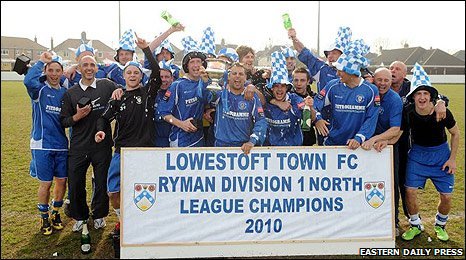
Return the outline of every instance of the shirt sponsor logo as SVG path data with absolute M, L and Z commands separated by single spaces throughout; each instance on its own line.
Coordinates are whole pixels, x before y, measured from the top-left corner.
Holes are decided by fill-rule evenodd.
M 243 112 L 227 111 L 229 112 L 225 112 L 225 115 L 237 118 L 249 118 L 249 112 Z
M 365 111 L 365 106 L 352 105 L 344 104 L 335 104 L 335 108 L 339 110 L 350 110 L 361 111 Z
M 187 105 L 191 105 L 195 103 L 197 103 L 198 99 L 198 97 L 195 97 L 185 100 L 185 104 Z
M 61 109 L 62 108 L 50 105 L 46 105 L 46 110 L 47 112 L 56 113 L 60 113 Z
M 270 118 L 266 118 L 267 122 L 271 125 L 275 125 L 277 126 L 284 125 L 288 125 L 288 127 L 291 123 L 291 120 L 289 118 L 285 119 L 275 119 L 275 120 Z

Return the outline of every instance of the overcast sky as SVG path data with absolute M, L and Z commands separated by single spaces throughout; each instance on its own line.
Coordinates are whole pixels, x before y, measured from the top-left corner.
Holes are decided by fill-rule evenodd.
M 318 29 L 318 1 L 298 2 L 287 1 L 265 2 L 246 1 L 188 2 L 157 1 L 151 2 L 133 2 L 121 1 L 121 32 L 132 28 L 140 36 L 149 40 L 168 28 L 168 23 L 160 17 L 161 10 L 167 10 L 186 27 L 186 31 L 173 34 L 168 39 L 182 50 L 181 38 L 188 35 L 199 41 L 205 28 L 211 26 L 215 33 L 216 43 L 220 43 L 223 37 L 227 43 L 248 45 L 259 51 L 269 44 L 291 46 L 283 25 L 281 15 L 285 12 L 289 13 L 298 37 L 308 47 L 317 49 Z M 371 52 L 375 52 L 380 43 L 387 48 L 400 48 L 403 42 L 407 42 L 411 47 L 418 46 L 425 48 L 438 48 L 451 53 L 465 49 L 465 2 L 423 2 L 320 2 L 320 53 L 333 42 L 339 26 L 349 26 L 353 33 L 352 39 L 361 38 L 371 46 Z M 79 39 L 82 31 L 86 31 L 88 39 L 99 39 L 111 47 L 117 47 L 119 31 L 118 14 L 118 1 L 108 2 L 86 2 L 72 1 L 50 2 L 43 1 L 31 2 L 19 2 L 1 1 L 1 35 L 33 39 L 37 36 L 39 44 L 50 48 L 50 38 L 53 37 L 55 46 L 69 38 Z

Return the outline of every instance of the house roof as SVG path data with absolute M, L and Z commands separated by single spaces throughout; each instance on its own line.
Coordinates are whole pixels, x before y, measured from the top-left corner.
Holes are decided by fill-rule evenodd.
M 58 45 L 54 47 L 54 50 L 68 50 L 68 48 L 78 48 L 82 42 L 81 39 L 67 39 Z M 113 52 L 116 50 L 114 50 L 110 47 L 99 40 L 92 40 L 92 46 L 93 48 L 103 52 Z M 84 42 L 88 43 L 89 39 Z
M 459 59 L 463 61 L 464 63 L 465 59 L 465 50 L 461 50 L 457 52 L 452 55 Z
M 427 50 L 421 47 L 412 47 L 410 48 L 404 48 L 388 50 L 382 50 L 382 54 L 371 61 L 371 65 L 378 65 L 382 63 L 386 65 L 390 64 L 394 61 L 401 61 L 408 65 L 414 65 L 416 62 L 423 66 L 428 65 L 445 65 L 449 66 L 464 65 L 464 62 L 457 58 L 439 49 L 431 49 Z
M 15 37 L 1 36 L 1 48 L 11 48 L 26 49 L 43 50 L 47 50 L 48 48 L 41 45 L 27 38 L 17 37 Z
M 421 59 L 417 62 L 423 66 L 426 65 L 447 65 L 451 66 L 458 65 L 464 65 L 464 61 L 462 61 L 456 57 L 445 52 L 439 49 L 432 49 L 430 50 L 426 50 L 424 54 L 419 58 Z

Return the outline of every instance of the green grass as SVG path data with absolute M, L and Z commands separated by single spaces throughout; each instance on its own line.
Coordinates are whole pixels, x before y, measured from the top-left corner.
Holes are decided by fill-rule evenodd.
M 113 258 L 112 241 L 107 238 L 115 223 L 116 217 L 112 210 L 107 220 L 107 228 L 97 231 L 90 227 L 93 251 L 90 255 L 81 255 L 79 247 L 79 240 L 80 234 L 71 232 L 73 221 L 62 214 L 64 223 L 65 229 L 59 232 L 54 232 L 50 237 L 45 237 L 38 232 L 39 222 L 39 215 L 36 208 L 38 182 L 28 175 L 30 157 L 29 138 L 31 123 L 31 107 L 29 98 L 24 87 L 21 82 L 1 82 L 1 89 L 1 209 L 1 258 L 53 258 L 53 253 L 58 252 L 58 258 Z M 421 235 L 410 242 L 406 242 L 399 239 L 395 240 L 398 248 L 463 248 L 463 253 L 465 246 L 464 237 L 465 233 L 464 226 L 464 147 L 464 124 L 465 120 L 464 107 L 465 85 L 436 85 L 440 93 L 447 95 L 450 99 L 449 109 L 453 112 L 459 127 L 461 135 L 457 161 L 456 181 L 452 208 L 447 227 L 450 237 L 450 242 L 441 242 L 436 239 L 433 226 L 438 200 L 438 195 L 430 181 L 424 191 L 419 192 L 420 210 L 426 229 Z M 403 219 L 401 223 L 404 230 L 408 229 L 408 222 Z M 90 174 L 89 170 L 87 188 L 90 196 Z M 430 235 L 432 242 L 426 242 Z M 348 256 L 354 259 L 358 256 Z

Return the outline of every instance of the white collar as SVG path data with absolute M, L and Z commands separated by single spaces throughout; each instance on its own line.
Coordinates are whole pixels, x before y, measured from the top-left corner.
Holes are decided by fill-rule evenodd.
M 91 87 L 95 89 L 96 89 L 96 78 L 94 78 L 94 80 L 92 84 L 88 86 L 83 84 L 82 83 L 82 78 L 79 82 L 79 84 L 83 91 L 84 91 L 88 88 L 86 87 Z

